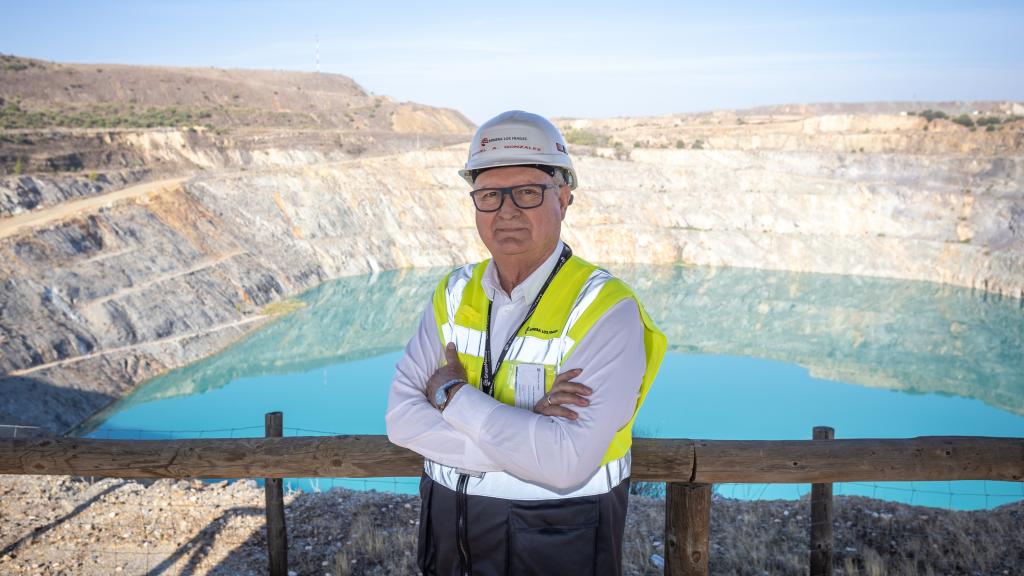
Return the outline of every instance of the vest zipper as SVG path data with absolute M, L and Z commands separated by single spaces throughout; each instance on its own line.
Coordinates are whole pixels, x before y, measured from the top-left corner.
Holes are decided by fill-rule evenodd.
M 456 499 L 456 543 L 459 557 L 460 567 L 460 571 L 463 576 L 472 576 L 471 558 L 468 539 L 468 513 L 467 490 L 469 475 L 465 474 L 460 474 L 457 482 Z

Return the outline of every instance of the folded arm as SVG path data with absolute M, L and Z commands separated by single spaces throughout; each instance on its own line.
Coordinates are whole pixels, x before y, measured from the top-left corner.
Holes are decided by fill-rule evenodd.
M 503 470 L 523 479 L 557 489 L 570 489 L 589 479 L 600 465 L 615 432 L 629 421 L 634 411 L 645 366 L 642 324 L 636 302 L 632 299 L 626 299 L 613 307 L 589 330 L 562 367 L 563 371 L 578 368 L 583 372 L 575 379 L 592 389 L 588 405 L 571 407 L 579 415 L 575 419 L 547 416 L 503 404 L 473 387 L 463 386 L 453 397 L 441 416 L 455 430 L 463 433 L 482 454 Z
M 422 316 L 418 330 L 406 347 L 405 353 L 396 366 L 396 373 L 390 389 L 387 412 L 385 417 L 387 434 L 391 443 L 411 449 L 434 461 L 448 466 L 483 472 L 503 469 L 483 453 L 473 440 L 464 433 L 457 430 L 444 420 L 440 411 L 428 402 L 425 394 L 426 382 L 438 367 L 442 356 L 442 347 L 439 341 L 432 307 L 428 306 Z

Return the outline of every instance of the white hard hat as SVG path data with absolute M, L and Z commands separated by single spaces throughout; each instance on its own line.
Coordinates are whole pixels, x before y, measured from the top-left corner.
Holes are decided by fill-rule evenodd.
M 508 166 L 531 165 L 552 174 L 554 166 L 563 170 L 570 190 L 577 188 L 577 179 L 564 139 L 556 127 L 542 116 L 518 110 L 503 112 L 480 126 L 472 140 L 465 168 L 458 172 L 472 186 L 477 172 L 490 168 Z

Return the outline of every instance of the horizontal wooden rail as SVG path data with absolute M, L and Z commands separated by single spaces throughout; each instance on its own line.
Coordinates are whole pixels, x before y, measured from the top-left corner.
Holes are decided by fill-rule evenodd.
M 694 483 L 812 483 L 821 482 L 939 480 L 973 480 L 978 479 L 1024 481 L 1024 438 L 961 436 L 925 436 L 905 439 L 844 439 L 819 442 L 812 440 L 786 441 L 731 441 L 695 440 L 696 470 Z
M 959 480 L 976 479 L 1024 481 L 1024 438 L 946 436 L 899 439 L 847 439 L 818 442 L 810 440 L 740 440 L 636 439 L 633 447 L 632 478 L 636 481 L 711 483 L 796 483 L 909 480 Z M 117 477 L 126 478 L 246 478 L 419 476 L 423 458 L 408 450 L 390 444 L 385 436 L 317 436 L 307 437 L 228 439 L 112 440 L 77 438 L 0 439 L 0 474 L 38 474 Z

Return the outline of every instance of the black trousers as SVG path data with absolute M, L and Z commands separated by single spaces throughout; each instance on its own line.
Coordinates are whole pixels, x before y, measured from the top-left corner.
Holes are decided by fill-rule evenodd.
M 468 554 L 471 559 L 469 573 L 475 576 L 524 576 L 529 575 L 618 576 L 622 575 L 622 546 L 630 480 L 626 479 L 610 492 L 601 495 L 551 500 L 512 500 L 471 495 L 466 497 L 467 513 Z M 463 576 L 457 545 L 456 492 L 434 481 L 424 473 L 420 481 L 421 509 L 417 562 L 425 576 Z

